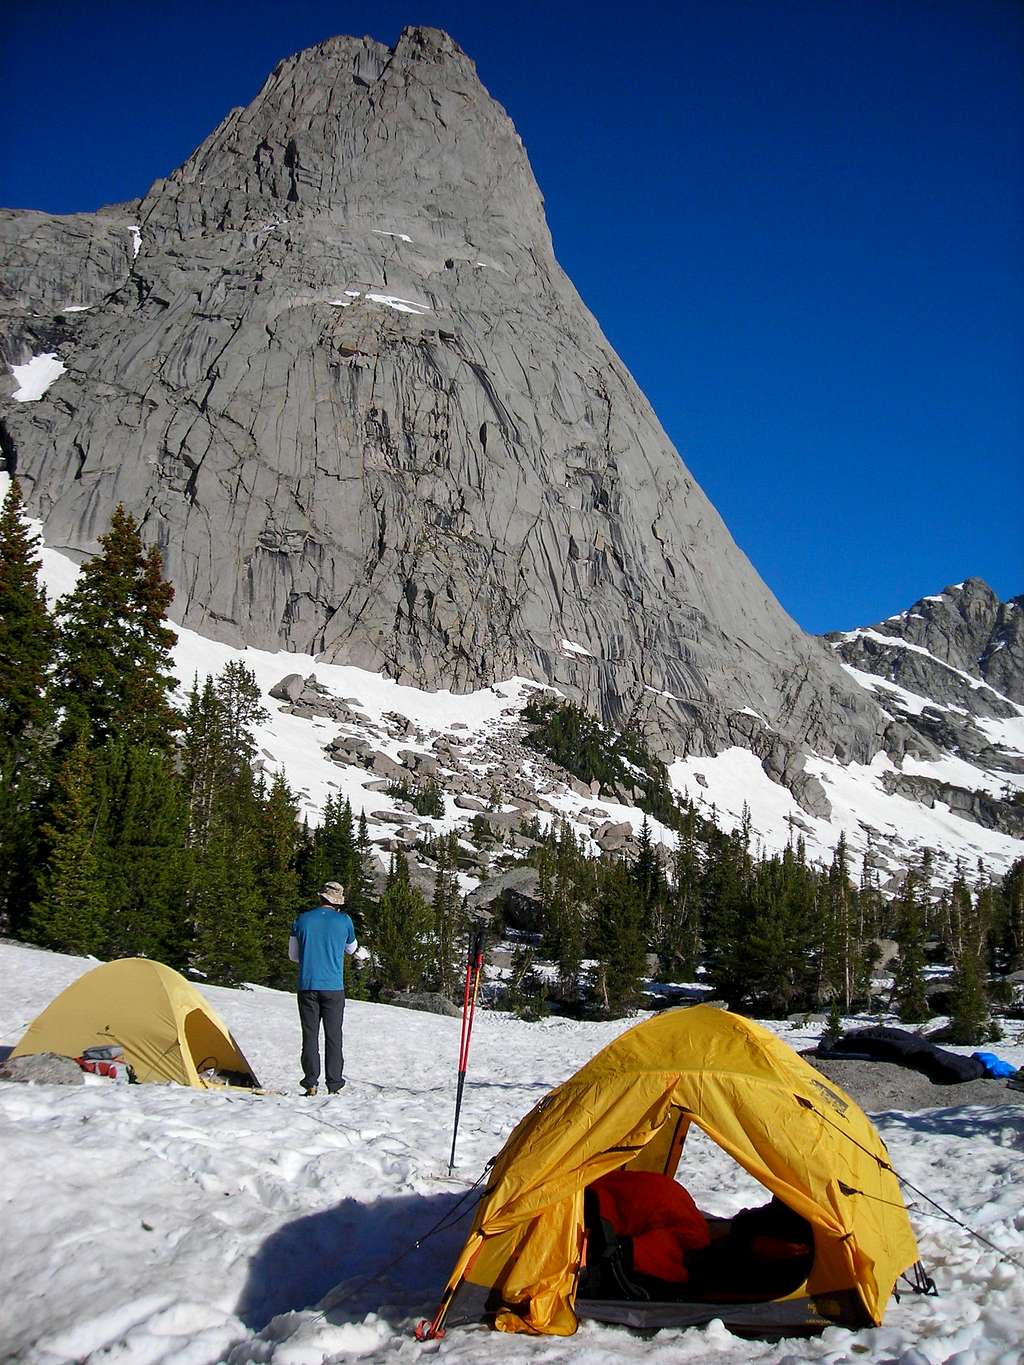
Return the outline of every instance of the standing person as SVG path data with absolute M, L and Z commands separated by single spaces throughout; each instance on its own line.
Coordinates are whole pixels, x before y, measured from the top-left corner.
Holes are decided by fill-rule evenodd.
M 300 914 L 293 923 L 289 943 L 289 957 L 300 965 L 297 987 L 298 1007 L 302 1031 L 302 1089 L 306 1096 L 316 1095 L 320 1074 L 319 1033 L 323 1025 L 325 1048 L 325 1076 L 329 1094 L 337 1094 L 345 1086 L 343 1053 L 344 979 L 344 956 L 356 952 L 357 944 L 352 920 L 343 910 L 345 895 L 343 886 L 333 881 L 325 884 L 319 893 L 320 901 L 317 906 Z

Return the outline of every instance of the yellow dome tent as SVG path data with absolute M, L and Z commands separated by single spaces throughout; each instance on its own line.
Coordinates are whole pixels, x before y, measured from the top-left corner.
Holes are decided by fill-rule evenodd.
M 897 1278 L 917 1261 L 916 1242 L 885 1147 L 871 1122 L 852 1100 L 764 1027 L 732 1013 L 703 1006 L 665 1012 L 627 1031 L 541 1101 L 519 1122 L 496 1160 L 435 1318 L 423 1335 L 439 1335 L 443 1324 L 489 1321 L 503 1331 L 569 1335 L 583 1316 L 641 1327 L 694 1324 L 718 1318 L 741 1330 L 775 1332 L 879 1324 Z M 801 1286 L 769 1302 L 687 1301 L 644 1303 L 576 1299 L 585 1242 L 584 1189 L 615 1168 L 675 1175 L 689 1125 L 693 1123 L 777 1198 L 812 1225 L 814 1258 Z
M 223 1088 L 224 1082 L 206 1078 L 199 1073 L 209 1071 L 231 1076 L 233 1083 L 254 1088 L 260 1084 L 224 1022 L 196 988 L 178 973 L 163 964 L 143 958 L 127 958 L 97 966 L 70 985 L 33 1021 L 10 1055 L 14 1057 L 47 1052 L 76 1057 L 92 1046 L 119 1045 L 139 1082 L 171 1082 L 198 1088 Z

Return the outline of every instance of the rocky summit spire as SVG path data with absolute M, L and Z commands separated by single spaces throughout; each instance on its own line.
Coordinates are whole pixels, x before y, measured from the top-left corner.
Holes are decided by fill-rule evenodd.
M 369 38 L 336 37 L 280 62 L 249 107 L 234 110 L 177 172 L 154 185 L 139 211 L 147 226 L 188 232 L 215 222 L 222 229 L 255 227 L 276 210 L 327 217 L 349 232 L 379 228 L 382 221 L 415 219 L 420 241 L 464 243 L 468 235 L 486 239 L 495 251 L 510 243 L 550 255 L 551 247 L 539 191 L 511 120 L 480 84 L 473 63 L 447 35 L 436 29 L 406 28 L 392 51 Z
M 335 38 L 281 62 L 249 107 L 232 112 L 177 172 L 155 183 L 140 204 L 70 219 L 8 213 L 0 228 L 14 283 L 0 301 L 4 356 L 15 365 L 42 351 L 58 354 L 66 369 L 39 401 L 2 403 L 0 436 L 51 542 L 89 552 L 121 501 L 162 545 L 184 623 L 227 641 L 310 650 L 424 686 L 466 689 L 516 674 L 556 683 L 615 723 L 641 722 L 668 753 L 747 745 L 813 805 L 813 783 L 801 777 L 801 749 L 863 760 L 883 742 L 903 742 L 883 714 L 780 609 L 681 462 L 649 406 L 554 259 L 537 186 L 513 124 L 480 85 L 471 62 L 444 33 L 412 27 L 391 50 L 369 39 Z

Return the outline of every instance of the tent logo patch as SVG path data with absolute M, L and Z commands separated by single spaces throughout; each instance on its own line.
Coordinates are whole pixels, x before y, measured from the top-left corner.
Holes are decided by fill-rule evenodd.
M 824 1084 L 814 1079 L 813 1085 L 828 1102 L 840 1115 L 845 1116 L 849 1108 L 848 1103 Z

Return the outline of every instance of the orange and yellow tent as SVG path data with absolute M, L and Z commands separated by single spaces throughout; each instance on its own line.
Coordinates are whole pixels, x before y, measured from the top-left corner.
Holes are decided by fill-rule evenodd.
M 717 1317 L 740 1328 L 780 1330 L 879 1324 L 897 1278 L 918 1260 L 916 1242 L 886 1149 L 870 1120 L 846 1095 L 767 1029 L 742 1017 L 708 1006 L 666 1011 L 625 1032 L 523 1117 L 497 1158 L 431 1328 L 487 1320 L 503 1331 L 571 1335 L 581 1314 L 640 1326 L 697 1323 Z M 585 1242 L 584 1190 L 601 1176 L 618 1168 L 675 1175 L 689 1126 L 695 1125 L 790 1209 L 808 1221 L 813 1232 L 813 1261 L 802 1285 L 775 1301 L 606 1305 L 576 1302 Z

